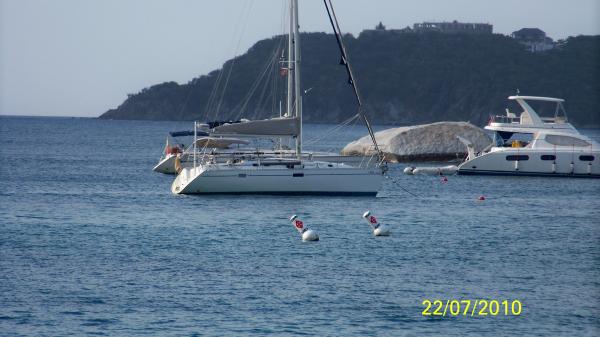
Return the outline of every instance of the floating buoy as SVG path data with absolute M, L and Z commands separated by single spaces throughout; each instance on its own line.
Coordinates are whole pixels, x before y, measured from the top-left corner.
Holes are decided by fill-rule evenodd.
M 408 175 L 412 175 L 414 174 L 413 169 L 414 171 L 415 167 L 409 166 L 405 168 L 403 172 L 404 172 L 404 174 Z
M 485 196 L 481 195 L 482 196 L 479 196 L 478 200 L 481 201 L 482 201 L 486 200 Z
M 371 227 L 373 230 L 373 234 L 376 236 L 389 236 L 391 233 L 389 227 L 383 224 L 379 224 L 375 216 L 371 215 L 370 211 L 366 211 L 363 215 L 363 217 Z
M 317 233 L 313 230 L 309 229 L 308 228 L 304 226 L 303 221 L 300 220 L 297 215 L 293 215 L 290 219 L 290 220 L 301 235 L 302 240 L 305 241 L 319 241 L 319 237 Z

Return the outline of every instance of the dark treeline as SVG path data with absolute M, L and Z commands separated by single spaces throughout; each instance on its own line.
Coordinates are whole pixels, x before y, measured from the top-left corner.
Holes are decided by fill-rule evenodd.
M 570 121 L 579 126 L 600 126 L 600 36 L 582 36 L 567 38 L 558 48 L 542 53 L 530 53 L 514 40 L 500 34 L 488 35 L 426 33 L 385 33 L 362 34 L 357 38 L 347 34 L 345 41 L 369 115 L 375 124 L 411 124 L 441 121 L 469 121 L 477 125 L 484 125 L 491 114 L 502 114 L 507 104 L 506 97 L 520 91 L 521 95 L 551 96 L 565 98 Z M 197 78 L 184 85 L 171 82 L 155 85 L 129 97 L 117 108 L 104 113 L 100 118 L 159 120 L 192 120 L 250 118 L 264 118 L 279 114 L 279 101 L 283 98 L 285 78 L 279 74 L 278 54 L 284 45 L 280 36 L 258 42 L 243 55 L 226 62 L 223 68 Z M 343 67 L 339 66 L 339 54 L 333 35 L 322 33 L 302 33 L 302 71 L 303 89 L 310 89 L 303 97 L 304 117 L 307 122 L 338 122 L 356 114 L 356 104 Z M 245 98 L 262 73 L 269 58 L 275 61 L 245 105 Z M 220 74 L 222 78 L 214 96 L 210 98 Z

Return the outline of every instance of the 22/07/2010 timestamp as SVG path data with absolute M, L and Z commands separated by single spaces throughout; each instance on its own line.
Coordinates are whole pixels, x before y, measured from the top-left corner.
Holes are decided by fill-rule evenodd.
M 468 316 L 472 317 L 479 316 L 517 316 L 521 315 L 522 309 L 522 303 L 518 300 L 492 300 L 478 299 L 472 300 L 468 299 L 456 300 L 458 299 L 434 300 L 424 299 L 421 304 L 425 307 L 421 314 L 424 316 L 439 316 L 443 317 L 452 316 Z

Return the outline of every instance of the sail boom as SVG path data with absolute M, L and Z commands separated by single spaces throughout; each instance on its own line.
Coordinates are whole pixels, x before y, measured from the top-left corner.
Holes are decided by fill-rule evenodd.
M 295 117 L 291 118 L 283 118 L 276 118 L 261 120 L 255 120 L 231 124 L 226 124 L 216 127 L 212 130 L 211 134 L 215 135 L 224 134 L 233 135 L 231 134 L 240 135 L 269 136 L 298 136 L 300 127 L 299 123 L 299 119 Z

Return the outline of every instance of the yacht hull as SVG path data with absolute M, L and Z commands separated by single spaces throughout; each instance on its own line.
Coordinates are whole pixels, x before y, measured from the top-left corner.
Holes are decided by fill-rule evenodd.
M 486 153 L 461 164 L 458 169 L 458 174 L 463 175 L 490 175 L 523 176 L 566 177 L 591 178 L 600 178 L 600 152 L 594 151 L 577 151 L 573 152 L 569 151 L 559 151 L 561 152 L 533 150 L 528 151 L 522 149 L 518 151 L 513 150 L 497 151 Z M 520 158 L 526 160 L 512 160 Z
M 184 168 L 172 184 L 172 192 L 176 194 L 261 194 L 312 195 L 366 195 L 375 196 L 382 185 L 383 176 L 380 170 L 374 169 L 346 168 L 342 169 L 332 168 L 321 168 L 291 169 L 284 167 L 279 168 L 241 169 L 237 168 L 213 169 L 206 167 L 200 166 L 196 168 Z

